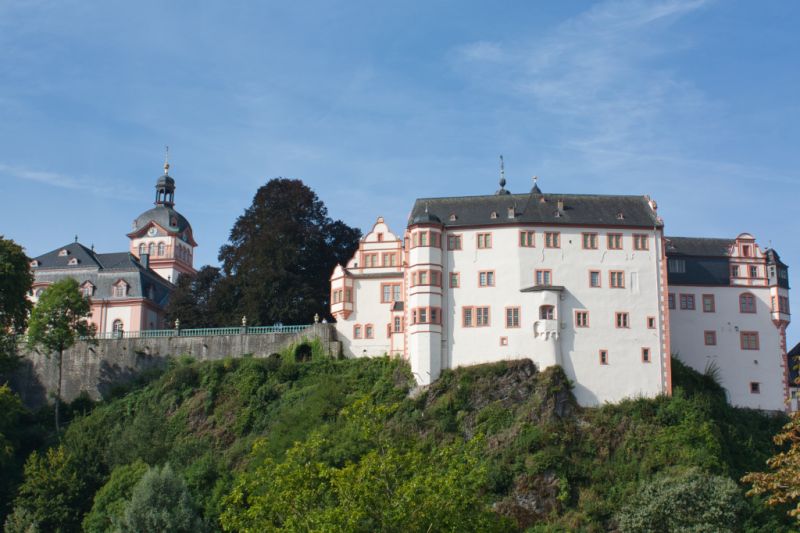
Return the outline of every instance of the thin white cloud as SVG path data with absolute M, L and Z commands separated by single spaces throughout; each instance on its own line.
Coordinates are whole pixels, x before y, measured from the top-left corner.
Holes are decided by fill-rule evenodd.
M 118 197 L 122 194 L 128 194 L 132 192 L 127 188 L 118 186 L 110 187 L 107 181 L 103 183 L 96 179 L 78 178 L 59 173 L 32 169 L 0 163 L 0 176 L 4 175 L 14 179 L 36 182 L 46 186 L 88 192 L 100 197 Z

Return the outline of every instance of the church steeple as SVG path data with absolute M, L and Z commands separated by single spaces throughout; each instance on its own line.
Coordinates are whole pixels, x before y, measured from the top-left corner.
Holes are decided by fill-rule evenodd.
M 173 178 L 169 176 L 168 172 L 170 167 L 168 160 L 168 147 L 166 147 L 166 151 L 164 167 L 164 174 L 157 180 L 156 187 L 156 196 L 155 205 L 163 205 L 167 207 L 174 207 L 174 200 L 175 182 Z

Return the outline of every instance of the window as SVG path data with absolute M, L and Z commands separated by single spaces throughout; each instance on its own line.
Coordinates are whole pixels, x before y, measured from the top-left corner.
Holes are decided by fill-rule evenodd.
M 519 235 L 520 239 L 519 243 L 520 247 L 535 247 L 535 231 L 520 231 Z
M 601 271 L 590 271 L 589 274 L 590 287 L 597 288 L 601 287 Z
M 788 297 L 784 296 L 778 296 L 778 312 L 786 314 L 790 314 L 789 303 Z
M 494 271 L 479 271 L 479 287 L 489 287 L 495 285 L 495 275 Z
M 58 256 L 60 257 L 64 257 L 68 255 L 69 255 L 69 251 L 65 249 L 63 249 L 59 251 Z
M 341 289 L 337 289 L 332 291 L 332 300 L 333 304 L 337 304 L 342 302 L 342 298 L 343 292 Z
M 402 321 L 401 317 L 397 316 L 395 316 L 393 322 L 393 331 L 396 333 L 402 332 Z
M 750 382 L 750 392 L 753 394 L 760 394 L 760 383 L 758 382 Z
M 462 323 L 463 327 L 474 327 L 473 318 L 473 307 L 462 307 Z
M 552 278 L 551 275 L 551 270 L 535 270 L 535 278 L 536 282 L 535 284 L 540 286 L 542 285 L 547 286 L 551 285 Z
M 737 265 L 732 265 L 731 268 L 731 277 L 735 278 L 738 277 L 739 277 L 739 266 Z
M 646 325 L 647 329 L 656 329 L 656 318 L 653 316 L 648 316 L 646 320 Z
M 708 346 L 714 346 L 717 344 L 716 339 L 716 332 L 714 331 L 704 331 L 704 344 Z
M 381 301 L 383 303 L 389 303 L 401 300 L 401 284 L 382 284 L 381 286 L 382 290 Z
M 748 293 L 741 294 L 739 299 L 740 309 L 740 313 L 756 313 L 756 306 L 754 294 Z
M 610 271 L 610 288 L 624 288 L 625 285 L 624 280 L 624 271 Z
M 448 250 L 462 250 L 462 239 L 461 235 L 448 235 L 447 242 L 448 246 Z
M 607 236 L 607 243 L 608 249 L 618 250 L 622 250 L 622 234 L 614 233 L 608 233 Z
M 599 351 L 599 356 L 600 364 L 603 365 L 608 365 L 609 363 L 609 355 L 608 350 L 603 349 Z
M 669 293 L 668 296 L 668 308 L 673 310 L 676 309 L 676 304 L 675 297 L 674 293 Z
M 126 296 L 127 292 L 127 285 L 123 282 L 121 282 L 114 286 L 114 296 L 117 297 L 122 297 Z
M 460 285 L 459 273 L 452 272 L 454 273 L 450 273 L 449 278 L 449 284 L 450 288 L 458 288 Z
M 752 278 L 757 278 L 758 276 L 758 267 L 756 266 L 750 266 L 749 269 L 749 277 Z
M 158 256 L 164 256 L 165 254 L 165 245 L 163 242 L 158 244 L 158 249 L 157 247 L 158 252 Z
M 382 254 L 382 262 L 383 266 L 396 266 L 397 258 L 396 254 L 394 253 L 386 253 Z
M 144 243 L 140 243 L 139 248 L 139 253 L 140 257 L 145 254 L 146 254 L 146 246 Z
M 560 232 L 545 232 L 545 248 L 560 248 Z
M 152 257 L 154 254 L 154 250 L 155 246 L 154 243 L 150 243 L 148 246 L 148 254 Z
M 419 232 L 419 237 L 418 241 L 420 247 L 428 246 L 429 242 L 429 233 L 427 232 L 422 232 L 420 234 Z
M 506 328 L 516 328 L 520 327 L 520 307 L 506 307 Z
M 751 249 L 750 245 L 743 245 L 742 248 L 742 255 L 745 257 L 750 257 L 751 255 Z
M 497 217 L 498 216 L 496 211 L 492 211 L 490 214 L 490 218 L 492 219 L 496 219 Z
M 740 332 L 740 344 L 742 350 L 759 350 L 759 336 L 758 332 Z
M 580 328 L 584 328 L 589 327 L 589 311 L 575 311 L 575 327 Z
M 555 315 L 554 306 L 550 305 L 541 305 L 539 311 L 539 318 L 542 320 L 554 320 Z
M 370 268 L 379 266 L 378 265 L 377 258 L 378 258 L 377 254 L 364 254 L 363 258 L 364 266 L 365 267 Z
M 508 338 L 506 337 L 500 337 L 500 346 L 507 346 L 508 344 Z
M 715 299 L 714 295 L 710 294 L 703 294 L 702 297 L 703 308 L 703 312 L 710 313 L 715 312 Z
M 642 361 L 643 363 L 647 363 L 651 362 L 651 355 L 650 348 L 644 347 L 643 347 L 641 351 L 642 357 Z
M 369 324 L 368 324 L 364 326 L 365 339 L 370 339 L 374 338 L 374 329 L 373 325 Z
M 348 302 L 352 303 L 352 289 L 348 288 L 346 288 L 344 293 L 345 297 L 345 302 Z
M 353 335 L 354 339 L 361 339 L 362 337 L 362 326 L 358 324 L 355 324 L 353 330 Z
M 440 282 L 441 280 L 441 273 L 437 271 L 422 270 L 417 272 L 412 272 L 411 286 L 422 285 L 441 286 Z
M 112 328 L 112 332 L 114 336 L 119 338 L 123 337 L 124 333 L 124 329 L 123 322 L 118 319 L 113 321 Z
M 91 283 L 87 281 L 81 287 L 81 292 L 83 297 L 90 297 L 93 295 L 93 291 L 94 287 Z
M 643 234 L 633 234 L 634 248 L 636 250 L 649 250 L 649 240 L 647 235 Z
M 488 249 L 492 248 L 492 237 L 491 233 L 477 233 L 477 249 Z
M 68 262 L 69 265 L 75 265 L 79 264 L 79 262 L 77 258 L 73 257 Z
M 616 328 L 629 328 L 629 313 L 625 312 L 616 312 L 615 315 L 615 324 Z
M 695 296 L 692 294 L 680 294 L 680 309 L 685 310 L 695 310 Z
M 582 233 L 582 245 L 583 249 L 598 249 L 598 239 L 596 233 Z
M 671 273 L 686 273 L 686 265 L 685 260 L 681 259 L 668 259 L 668 271 Z
M 476 315 L 476 326 L 478 327 L 485 326 L 489 326 L 489 307 L 475 307 Z
M 412 324 L 439 324 L 441 316 L 440 308 L 436 307 L 420 307 L 412 310 Z

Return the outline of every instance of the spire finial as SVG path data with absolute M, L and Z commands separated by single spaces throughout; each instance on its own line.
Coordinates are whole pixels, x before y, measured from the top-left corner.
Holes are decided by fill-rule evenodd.
M 79 238 L 77 234 L 76 234 L 74 238 L 74 242 L 77 243 Z
M 542 194 L 542 193 L 537 183 L 539 178 L 537 177 L 539 176 L 534 176 L 532 177 L 533 183 L 533 187 L 531 192 L 535 194 Z
M 504 165 L 504 159 L 502 153 L 499 157 L 500 161 L 500 179 L 499 183 L 501 188 L 504 188 L 506 184 Z
M 168 171 L 170 167 L 168 160 L 169 156 L 169 149 L 168 145 L 165 145 L 165 156 L 164 169 L 165 175 L 168 174 Z

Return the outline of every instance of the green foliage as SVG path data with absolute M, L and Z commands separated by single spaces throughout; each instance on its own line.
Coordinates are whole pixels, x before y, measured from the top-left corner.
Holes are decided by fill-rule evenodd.
M 70 497 L 78 521 L 95 505 L 85 523 L 112 522 L 135 477 L 133 464 L 169 465 L 185 486 L 191 505 L 207 527 L 312 529 L 332 531 L 387 530 L 468 530 L 500 528 L 509 531 L 607 531 L 615 528 L 622 511 L 646 485 L 666 472 L 673 477 L 689 469 L 736 480 L 745 472 L 756 470 L 776 451 L 770 439 L 786 419 L 728 406 L 714 381 L 674 362 L 674 395 L 585 409 L 576 407 L 567 378 L 559 367 L 539 372 L 530 361 L 513 361 L 446 371 L 435 384 L 409 398 L 411 378 L 407 364 L 394 358 L 335 360 L 321 356 L 311 342 L 311 360 L 298 363 L 294 347 L 275 357 L 228 359 L 199 363 L 185 357 L 171 361 L 168 371 L 121 397 L 94 407 L 75 417 L 61 440 L 67 468 L 52 469 L 61 487 L 77 475 L 81 496 Z M 753 497 L 745 499 L 736 523 L 741 530 L 769 533 L 791 530 L 783 509 L 772 510 Z M 39 507 L 21 504 L 21 490 L 12 523 L 36 523 Z M 39 470 L 30 470 L 26 485 L 41 486 Z
M 13 514 L 7 519 L 6 530 L 26 531 L 30 528 L 37 528 L 43 531 L 63 532 L 76 530 L 80 523 L 82 514 L 85 510 L 86 484 L 74 460 L 63 446 L 59 446 L 41 454 L 34 451 L 25 464 L 25 480 L 19 489 Z
M 11 370 L 17 362 L 16 345 L 15 336 L 24 333 L 30 308 L 30 303 L 26 296 L 33 283 L 33 276 L 29 268 L 29 261 L 22 248 L 12 240 L 5 239 L 0 234 L 0 376 Z
M 231 231 L 229 243 L 221 247 L 219 255 L 225 276 L 218 285 L 219 291 L 228 298 L 219 298 L 220 312 L 228 317 L 225 323 L 236 324 L 244 314 L 253 325 L 270 325 L 276 322 L 291 323 L 309 323 L 315 313 L 322 313 L 329 308 L 329 278 L 336 264 L 345 264 L 357 247 L 361 232 L 337 220 L 331 220 L 323 203 L 311 189 L 300 181 L 280 178 L 271 180 L 256 192 L 251 206 L 238 218 Z
M 664 533 L 681 532 L 692 533 L 737 531 L 741 530 L 742 515 L 745 507 L 744 499 L 740 489 L 733 480 L 725 476 L 712 475 L 700 469 L 691 469 L 677 472 L 664 472 L 641 486 L 632 500 L 621 509 L 617 517 L 619 529 L 623 533 Z
M 77 281 L 72 278 L 65 278 L 50 285 L 41 295 L 31 314 L 28 332 L 28 342 L 32 348 L 43 348 L 49 354 L 53 352 L 61 352 L 74 345 L 78 337 L 90 336 L 94 334 L 94 329 L 87 319 L 90 311 L 89 301 L 81 295 Z
M 171 295 L 166 309 L 167 321 L 171 326 L 178 318 L 182 328 L 208 328 L 217 326 L 225 321 L 218 315 L 218 309 L 222 306 L 218 300 L 223 295 L 216 289 L 222 278 L 219 268 L 205 265 L 194 276 L 184 275 L 180 276 L 175 289 Z
M 167 464 L 161 468 L 157 467 L 149 468 L 133 488 L 131 497 L 125 506 L 122 518 L 117 524 L 119 531 L 135 533 L 156 532 L 194 533 L 203 530 L 203 525 L 195 510 L 191 497 L 182 478 Z
M 95 495 L 92 508 L 83 521 L 83 531 L 90 533 L 104 533 L 112 529 L 115 524 L 121 523 L 128 503 L 132 496 L 133 489 L 147 471 L 148 467 L 143 461 L 137 461 L 128 465 L 122 465 L 113 470 L 109 479 Z

